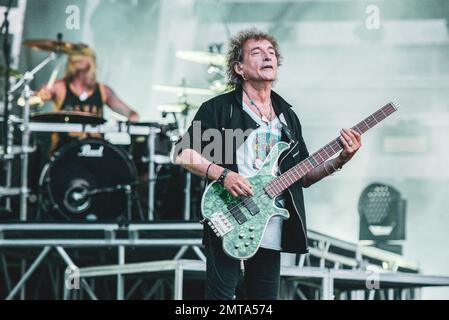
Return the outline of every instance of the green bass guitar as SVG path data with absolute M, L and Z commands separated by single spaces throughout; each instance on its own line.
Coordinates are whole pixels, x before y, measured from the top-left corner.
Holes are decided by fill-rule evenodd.
M 252 187 L 254 196 L 248 197 L 235 198 L 224 188 L 216 182 L 211 183 L 204 192 L 201 205 L 203 218 L 202 222 L 208 224 L 217 236 L 221 238 L 224 252 L 231 257 L 237 259 L 248 259 L 256 253 L 259 247 L 268 222 L 272 216 L 279 216 L 285 219 L 289 219 L 289 212 L 285 209 L 276 206 L 275 201 L 277 197 L 294 183 L 298 181 L 309 172 L 337 153 L 342 150 L 343 146 L 340 140 L 338 137 L 284 173 L 277 175 L 279 157 L 290 149 L 290 145 L 285 142 L 280 142 L 275 145 L 265 160 L 260 170 L 253 176 L 247 178 Z M 356 125 L 352 129 L 362 134 L 390 115 L 399 108 L 395 103 L 391 102 L 386 105 Z

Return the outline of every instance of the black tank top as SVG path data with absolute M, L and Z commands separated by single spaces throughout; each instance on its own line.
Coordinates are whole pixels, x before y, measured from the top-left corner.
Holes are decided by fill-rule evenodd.
M 66 82 L 66 95 L 60 109 L 62 111 L 76 111 L 87 112 L 100 117 L 103 117 L 103 105 L 104 103 L 102 99 L 99 84 L 96 85 L 94 92 L 83 101 L 75 94 L 71 90 L 68 82 Z M 50 154 L 65 144 L 87 138 L 102 138 L 102 134 L 89 134 L 57 133 L 52 134 L 52 141 L 50 149 Z
M 104 103 L 101 96 L 100 87 L 98 82 L 93 93 L 84 100 L 82 100 L 76 95 L 72 91 L 68 82 L 66 80 L 66 95 L 64 100 L 61 106 L 61 111 L 75 111 L 86 112 L 102 117 L 103 115 L 103 105 Z

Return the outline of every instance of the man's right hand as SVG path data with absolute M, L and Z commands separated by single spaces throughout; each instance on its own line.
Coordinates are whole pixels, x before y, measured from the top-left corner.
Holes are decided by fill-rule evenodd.
M 252 188 L 249 182 L 242 176 L 235 172 L 229 172 L 226 176 L 224 180 L 224 185 L 225 189 L 231 193 L 234 197 L 244 196 L 245 197 L 253 196 Z

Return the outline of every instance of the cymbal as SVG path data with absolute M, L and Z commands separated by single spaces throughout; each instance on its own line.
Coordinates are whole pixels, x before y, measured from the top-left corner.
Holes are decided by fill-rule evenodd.
M 76 54 L 91 55 L 93 54 L 93 50 L 85 44 L 81 43 L 72 43 L 64 41 L 60 41 L 48 39 L 37 39 L 33 40 L 25 40 L 22 44 L 32 49 L 44 51 L 64 53 L 67 54 Z
M 159 91 L 166 92 L 175 93 L 180 96 L 187 95 L 202 95 L 206 96 L 213 95 L 216 93 L 214 91 L 207 89 L 200 88 L 196 88 L 181 86 L 174 86 L 158 85 L 154 85 L 153 88 L 154 90 Z
M 196 51 L 178 51 L 177 50 L 176 55 L 178 58 L 193 62 L 205 64 L 219 66 L 224 66 L 226 61 L 225 60 L 225 56 L 221 54 L 208 52 Z
M 19 71 L 14 69 L 10 69 L 10 76 L 12 77 L 19 78 L 23 75 Z M 0 77 L 3 77 L 5 74 L 6 70 L 5 66 L 1 65 L 0 66 Z
M 173 103 L 169 104 L 166 104 L 160 105 L 157 107 L 160 112 L 173 113 L 180 113 L 184 112 L 187 109 L 191 110 L 192 109 L 197 109 L 200 107 L 197 105 L 193 105 L 185 103 Z
M 35 113 L 30 117 L 32 122 L 38 122 L 61 123 L 76 123 L 96 125 L 97 124 L 102 124 L 106 122 L 104 118 L 86 112 L 72 111 L 60 111 L 58 112 L 47 112 Z

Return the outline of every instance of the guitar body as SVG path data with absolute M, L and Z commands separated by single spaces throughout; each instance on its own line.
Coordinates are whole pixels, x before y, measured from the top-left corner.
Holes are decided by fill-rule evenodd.
M 279 142 L 274 146 L 264 162 L 260 170 L 253 176 L 247 178 L 252 187 L 254 196 L 249 198 L 242 199 L 233 197 L 228 191 L 219 184 L 214 182 L 209 185 L 203 195 L 201 207 L 204 220 L 221 239 L 224 252 L 229 256 L 236 259 L 247 259 L 253 256 L 257 251 L 259 247 L 268 222 L 272 216 L 280 216 L 285 219 L 289 219 L 289 214 L 286 209 L 280 208 L 275 205 L 275 199 L 268 196 L 263 188 L 276 177 L 275 173 L 278 166 L 278 160 L 280 155 L 290 147 L 286 142 Z

